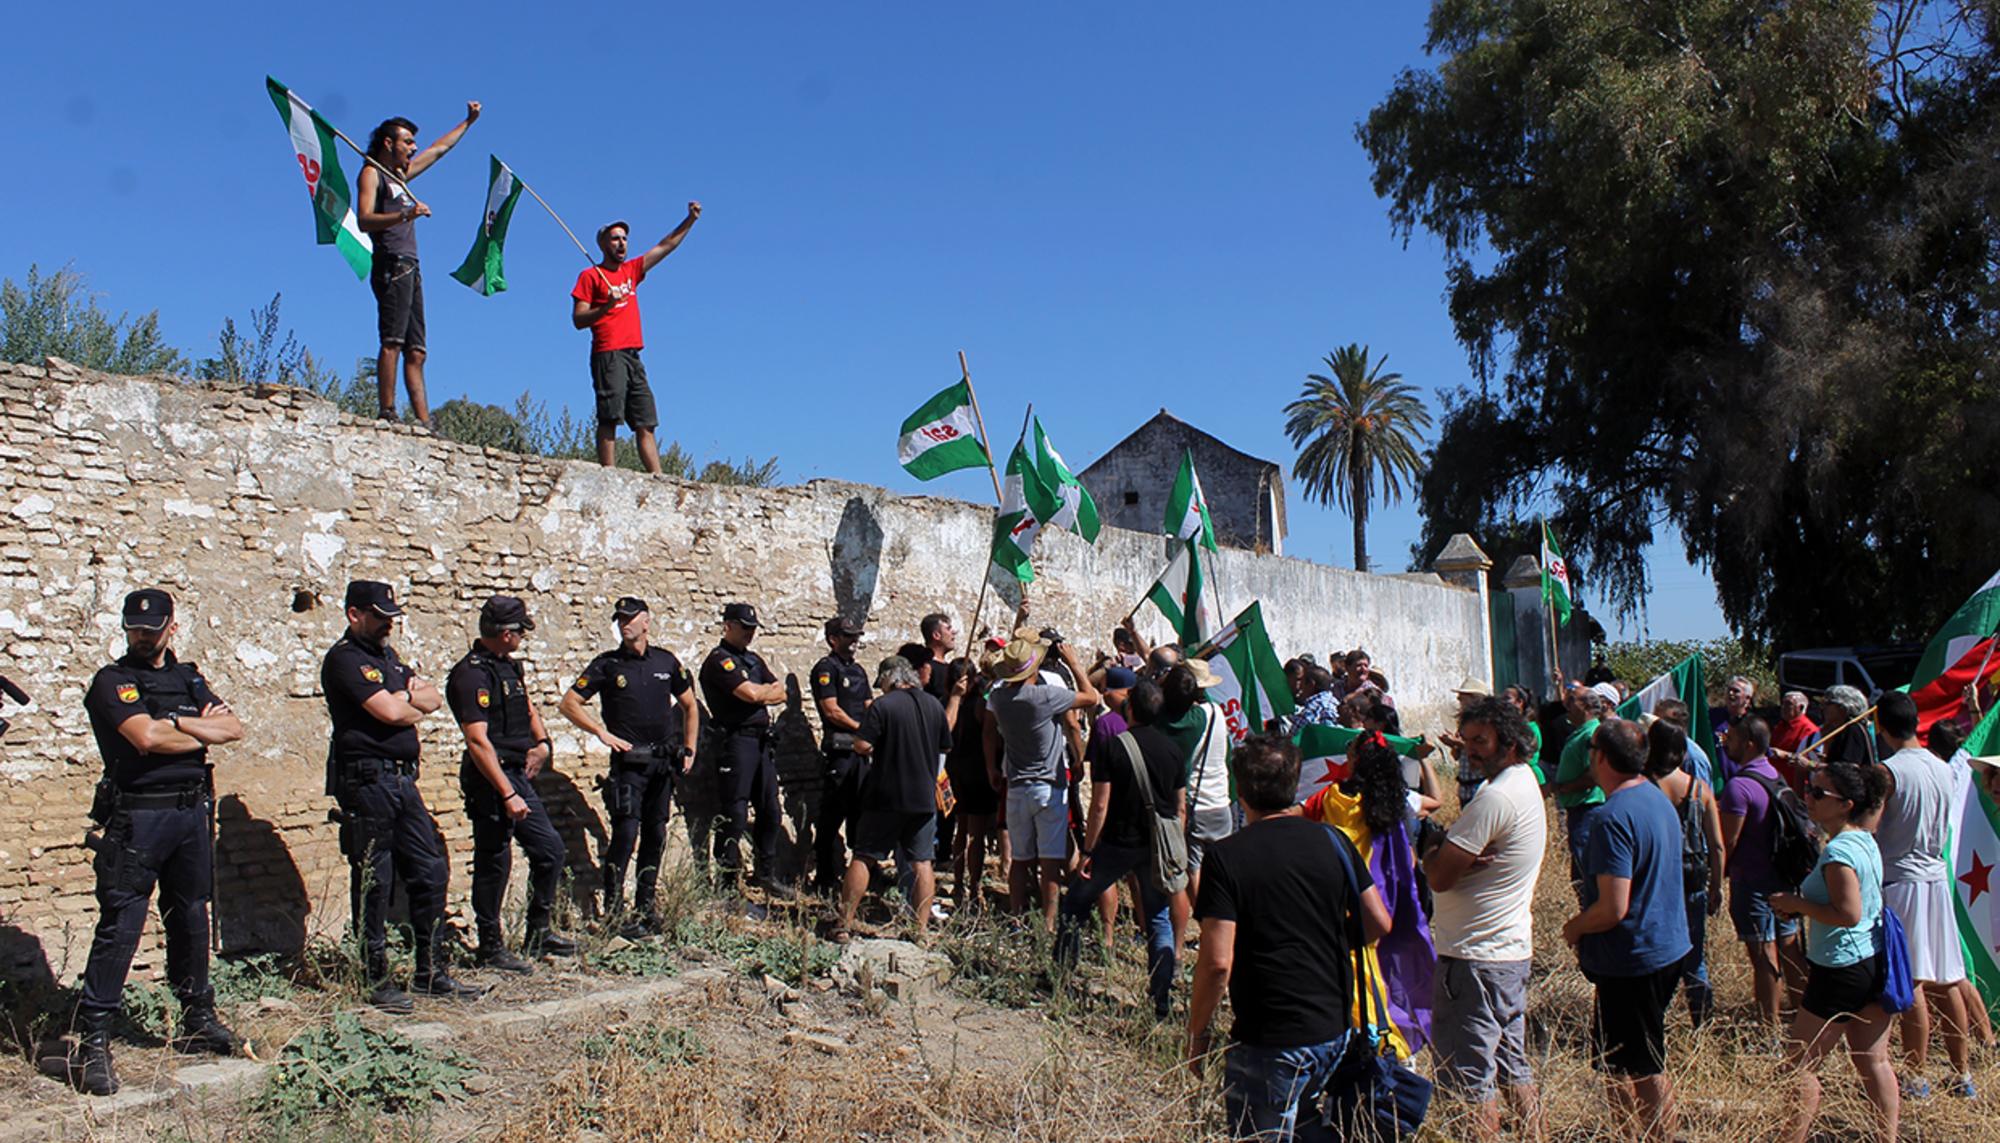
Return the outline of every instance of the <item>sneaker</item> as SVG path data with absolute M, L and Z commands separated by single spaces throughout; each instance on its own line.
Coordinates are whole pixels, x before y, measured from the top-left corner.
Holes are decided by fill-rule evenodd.
M 475 954 L 474 961 L 477 966 L 526 976 L 534 971 L 532 964 L 503 946 L 482 947 Z
M 70 1062 L 71 1070 L 78 1088 L 85 1093 L 94 1096 L 108 1096 L 116 1093 L 121 1088 L 111 1058 L 108 1031 L 95 1031 L 84 1034 Z
M 400 1015 L 412 1013 L 414 1009 L 412 998 L 404 990 L 392 983 L 383 983 L 372 990 L 369 999 L 370 1004 L 377 1009 L 386 1013 Z
M 1962 1075 L 1952 1082 L 1946 1089 L 1946 1095 L 1955 1098 L 1969 1100 L 1975 1099 L 1977 1095 L 1974 1083 L 1970 1075 Z
M 1907 1100 L 1926 1100 L 1932 1096 L 1932 1088 L 1928 1080 L 1920 1077 L 1904 1077 L 1900 1082 L 1900 1089 L 1902 1097 Z
M 462 1000 L 470 1000 L 484 995 L 487 989 L 458 982 L 443 970 L 433 970 L 430 974 L 414 977 L 411 990 L 421 995 Z
M 578 947 L 574 940 L 554 933 L 546 931 L 538 934 L 532 933 L 525 938 L 523 951 L 530 956 L 574 957 L 577 953 Z

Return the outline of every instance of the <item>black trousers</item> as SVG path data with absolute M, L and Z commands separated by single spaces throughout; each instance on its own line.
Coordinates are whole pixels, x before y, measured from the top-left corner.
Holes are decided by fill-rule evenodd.
M 479 944 L 484 949 L 498 949 L 504 944 L 500 908 L 511 873 L 512 843 L 518 840 L 530 863 L 530 877 L 525 929 L 530 934 L 547 932 L 567 852 L 532 781 L 527 778 L 524 767 L 503 765 L 504 774 L 528 807 L 528 814 L 517 822 L 507 816 L 503 797 L 468 759 L 461 767 L 460 782 L 473 835 L 473 851 L 471 896 Z
M 614 760 L 603 788 L 606 812 L 611 824 L 610 839 L 603 858 L 603 871 L 606 915 L 615 915 L 622 906 L 626 870 L 636 847 L 639 860 L 633 906 L 638 913 L 651 916 L 655 905 L 657 880 L 664 852 L 674 784 L 674 759 L 648 759 L 649 765 L 630 765 Z
M 120 1009 L 123 987 L 140 939 L 155 886 L 165 935 L 169 984 L 183 1005 L 212 1003 L 209 975 L 209 905 L 212 889 L 212 844 L 206 800 L 187 806 L 116 811 L 107 825 L 95 859 L 96 891 L 100 912 L 83 978 L 81 1007 L 109 1013 Z
M 826 771 L 819 813 L 816 820 L 814 841 L 816 882 L 823 888 L 839 887 L 847 865 L 846 847 L 853 843 L 853 826 L 859 815 L 861 782 L 866 772 L 866 761 L 851 751 L 825 753 Z
M 760 876 L 775 876 L 778 841 L 781 833 L 779 788 L 774 753 L 767 735 L 761 730 L 724 732 L 718 748 L 717 783 L 721 808 L 715 833 L 715 854 L 718 865 L 726 872 L 735 872 L 740 866 L 740 840 L 751 827 L 751 816 L 754 808 L 754 872 Z
M 434 822 L 413 778 L 385 768 L 377 774 L 340 783 L 335 794 L 344 819 L 340 843 L 351 864 L 351 908 L 363 935 L 367 970 L 372 981 L 386 977 L 386 915 L 394 878 L 400 875 L 405 883 L 414 935 L 413 948 L 417 973 L 426 973 L 433 967 L 442 930 L 449 867 Z

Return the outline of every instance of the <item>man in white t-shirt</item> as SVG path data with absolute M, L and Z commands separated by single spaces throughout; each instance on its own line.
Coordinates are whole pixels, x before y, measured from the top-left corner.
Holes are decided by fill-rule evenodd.
M 1432 1047 L 1438 1058 L 1437 1080 L 1442 1093 L 1473 1104 L 1475 1128 L 1480 1138 L 1496 1138 L 1501 1124 L 1499 1093 L 1502 1089 L 1529 1137 L 1543 1136 L 1541 1108 L 1525 1045 L 1525 1015 L 1533 945 L 1532 902 L 1547 842 L 1547 820 L 1540 788 L 1526 762 L 1534 749 L 1534 737 L 1517 706 L 1489 696 L 1466 705 L 1458 717 L 1463 763 L 1482 773 L 1486 781 L 1450 828 L 1424 853 L 1423 866 L 1434 895 L 1433 924 L 1438 963 L 1434 981 Z

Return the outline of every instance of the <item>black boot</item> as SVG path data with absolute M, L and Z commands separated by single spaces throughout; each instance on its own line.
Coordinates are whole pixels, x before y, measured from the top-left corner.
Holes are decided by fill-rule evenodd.
M 530 928 L 524 938 L 523 951 L 528 957 L 551 956 L 570 957 L 576 955 L 578 948 L 573 940 L 555 933 L 544 927 Z
M 211 998 L 184 1004 L 182 1016 L 182 1035 L 172 1046 L 184 1053 L 206 1053 L 221 1056 L 241 1055 L 244 1041 L 220 1021 Z
M 107 1096 L 115 1093 L 121 1088 L 113 1064 L 109 1046 L 111 1027 L 117 1016 L 116 1011 L 79 1011 L 80 1041 L 70 1060 L 71 1075 L 80 1091 L 95 1096 Z

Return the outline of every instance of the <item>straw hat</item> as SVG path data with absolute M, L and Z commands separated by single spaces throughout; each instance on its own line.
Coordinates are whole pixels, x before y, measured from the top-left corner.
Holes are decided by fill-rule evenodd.
M 1490 686 L 1484 681 L 1476 677 L 1467 676 L 1455 690 L 1456 694 L 1464 695 L 1468 694 L 1483 697 L 1489 697 L 1493 694 Z
M 1211 668 L 1205 659 L 1197 658 L 1189 658 L 1183 661 L 1193 673 L 1198 685 L 1205 689 L 1220 685 L 1222 680 Z
M 1038 636 L 1024 628 L 1016 632 L 998 657 L 993 670 L 1003 683 L 1018 683 L 1034 677 L 1045 659 L 1048 647 Z

